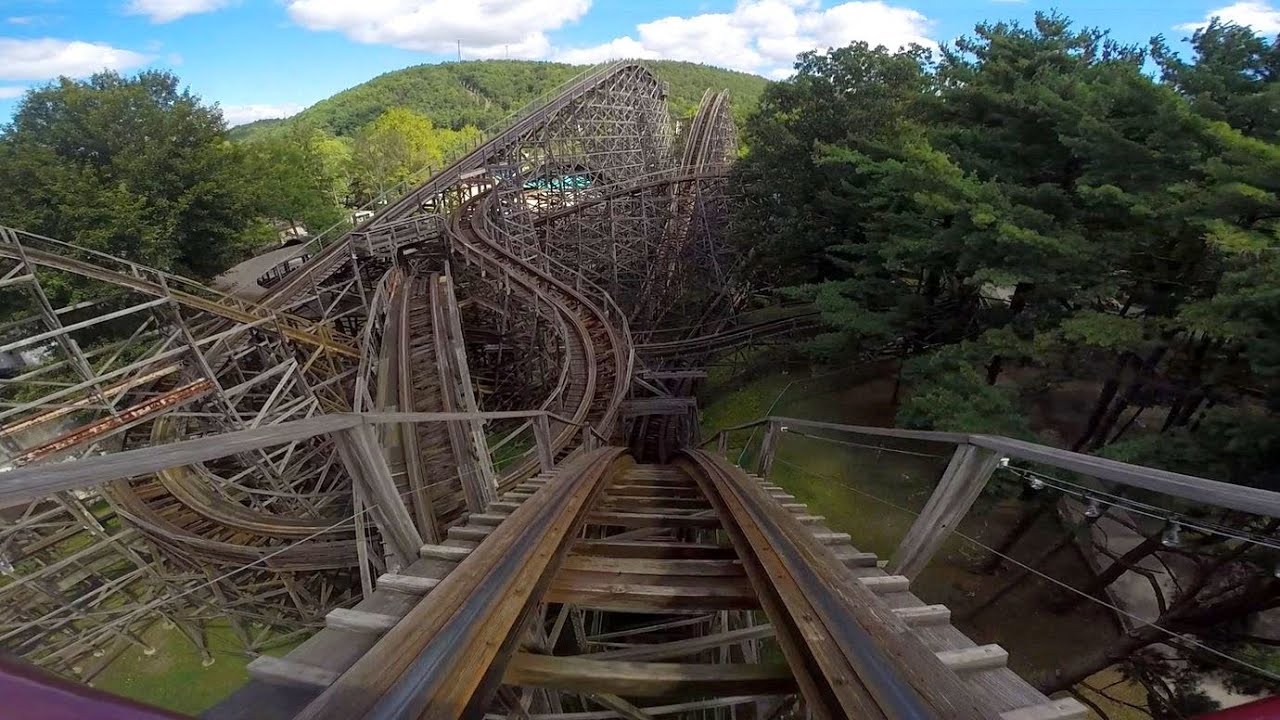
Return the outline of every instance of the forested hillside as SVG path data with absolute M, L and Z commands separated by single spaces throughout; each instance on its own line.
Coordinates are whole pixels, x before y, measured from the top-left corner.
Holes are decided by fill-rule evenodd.
M 424 115 L 438 127 L 460 130 L 467 125 L 485 129 L 500 122 L 508 115 L 588 69 L 589 66 L 530 61 L 485 60 L 421 65 L 387 73 L 319 102 L 286 121 L 260 121 L 233 129 L 233 136 L 242 139 L 257 137 L 291 124 L 305 124 L 342 136 L 352 136 L 388 109 L 401 106 Z M 691 115 L 706 88 L 730 89 L 735 113 L 741 121 L 754 108 L 767 81 L 758 76 L 693 63 L 672 61 L 648 61 L 656 74 L 670 85 L 669 102 L 676 117 Z

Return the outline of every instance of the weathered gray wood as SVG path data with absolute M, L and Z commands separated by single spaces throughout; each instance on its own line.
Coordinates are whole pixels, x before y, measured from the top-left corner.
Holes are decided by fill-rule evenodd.
M 448 530 L 447 535 L 449 539 L 477 541 L 482 541 L 491 533 L 494 528 L 491 524 L 484 526 L 454 526 Z
M 372 427 L 358 426 L 337 434 L 335 439 L 340 456 L 353 480 L 362 487 L 374 518 L 391 548 L 403 564 L 408 565 L 415 559 L 415 552 L 423 543 L 403 498 L 399 494 L 384 455 L 377 445 Z
M 580 692 L 601 692 L 633 697 L 659 697 L 684 694 L 689 695 L 735 694 L 747 692 L 773 693 L 794 691 L 795 681 L 786 665 L 644 663 L 620 661 L 601 661 L 577 657 L 555 657 L 520 652 L 514 656 L 507 667 L 503 682 L 508 684 L 552 688 Z
M 340 674 L 331 670 L 286 659 L 263 655 L 250 662 L 247 667 L 248 674 L 253 678 L 269 683 L 313 687 L 326 687 L 334 682 Z
M 670 642 L 641 644 L 637 646 L 588 654 L 583 657 L 595 660 L 614 660 L 647 661 L 673 659 L 687 657 L 702 651 L 734 644 L 749 640 L 756 640 L 772 637 L 774 633 L 771 625 L 765 624 L 746 628 Z
M 377 634 L 385 632 L 393 627 L 401 619 L 397 616 L 336 607 L 325 616 L 326 627 L 334 629 Z
M 430 544 L 425 544 L 420 547 L 419 552 L 420 557 L 452 561 L 460 561 L 465 559 L 470 555 L 472 548 Z
M 771 420 L 766 426 L 766 430 L 761 443 L 757 465 L 757 474 L 764 479 L 768 478 L 774 461 L 782 427 L 781 423 Z
M 925 605 L 921 606 L 896 608 L 892 610 L 910 626 L 915 627 L 930 625 L 946 624 L 950 622 L 951 612 L 945 605 Z
M 27 503 L 63 490 L 99 485 L 114 480 L 145 475 L 176 466 L 188 465 L 349 429 L 362 423 L 358 416 L 345 414 L 320 416 L 298 421 L 273 425 L 71 461 L 17 468 L 0 476 L 0 508 Z
M 407 594 L 424 595 L 439 584 L 440 579 L 396 574 L 385 574 L 378 577 L 377 582 L 377 587 Z
M 960 649 L 940 651 L 935 654 L 948 669 L 957 672 L 973 672 L 984 670 L 1003 668 L 1007 666 L 1008 654 L 1000 645 L 989 644 Z
M 884 594 L 898 592 L 904 592 L 908 590 L 910 582 L 909 578 L 899 575 L 886 575 L 884 576 L 874 576 L 858 578 L 859 582 L 869 589 L 878 594 Z
M 971 445 L 961 445 L 956 449 L 936 489 L 898 547 L 889 563 L 890 572 L 914 578 L 924 569 L 945 540 L 969 510 L 1000 461 L 1000 456 Z
M 849 546 L 838 546 L 832 549 L 837 558 L 847 566 L 853 568 L 863 568 L 876 567 L 878 559 L 877 554 L 866 552 L 860 552 Z
M 1088 717 L 1088 709 L 1082 704 L 1073 698 L 1062 698 L 1064 699 L 1052 700 L 1043 704 L 1004 712 L 1000 716 L 1000 720 L 1083 720 Z
M 544 415 L 533 419 L 533 430 L 540 469 L 544 472 L 550 472 L 554 467 L 551 434 L 548 418 Z
M 544 411 L 488 411 L 484 412 L 420 413 L 335 413 L 172 443 L 57 463 L 18 468 L 4 474 L 0 487 L 0 508 L 23 504 L 60 491 L 99 485 L 114 480 L 145 475 L 169 468 L 200 463 L 219 458 L 338 432 L 367 424 L 469 421 L 495 419 L 521 419 L 549 415 Z M 185 348 L 172 354 L 188 352 Z

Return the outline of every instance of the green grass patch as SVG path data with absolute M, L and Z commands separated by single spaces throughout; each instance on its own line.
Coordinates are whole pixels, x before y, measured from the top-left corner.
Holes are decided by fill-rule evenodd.
M 130 647 L 94 678 L 93 683 L 98 688 L 148 704 L 184 714 L 195 715 L 218 703 L 249 680 L 246 667 L 252 659 L 241 653 L 241 645 L 227 622 L 209 624 L 205 639 L 215 660 L 211 666 L 203 667 L 200 653 L 186 635 L 177 627 L 165 628 L 160 622 L 153 625 L 143 638 L 157 650 L 154 655 L 146 656 L 140 648 Z M 266 651 L 269 655 L 282 656 L 298 645 L 300 641 Z

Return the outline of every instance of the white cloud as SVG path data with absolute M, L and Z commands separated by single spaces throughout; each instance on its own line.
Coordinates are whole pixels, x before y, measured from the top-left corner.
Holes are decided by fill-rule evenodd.
M 937 45 L 928 35 L 933 22 L 917 11 L 877 0 L 840 3 L 824 9 L 817 0 L 740 0 L 732 12 L 703 14 L 689 17 L 668 17 L 638 25 L 634 36 L 624 36 L 596 46 L 558 50 L 555 58 L 571 62 L 595 62 L 624 57 L 661 58 L 694 61 L 758 73 L 777 78 L 787 76 L 796 54 L 808 50 L 843 46 L 858 40 L 895 49 L 915 43 L 927 46 Z
M 263 119 L 284 118 L 300 112 L 305 107 L 296 103 L 276 104 L 221 105 L 222 115 L 229 126 L 235 126 Z
M 20 97 L 25 92 L 27 88 L 19 86 L 0 86 L 0 100 L 5 99 L 10 99 Z
M 590 7 L 591 0 L 360 0 L 288 0 L 288 12 L 295 22 L 311 30 L 342 32 L 357 43 L 384 44 L 406 49 L 437 54 L 454 53 L 459 42 L 465 58 L 494 57 L 533 58 L 546 57 L 552 50 L 546 34 L 582 17 Z
M 1207 13 L 1204 20 L 1177 25 L 1176 29 L 1191 32 L 1207 25 L 1215 17 L 1232 24 L 1252 27 L 1257 33 L 1268 34 L 1280 33 L 1280 10 L 1265 1 L 1246 0 L 1218 8 Z
M 223 8 L 231 4 L 233 0 L 130 0 L 125 9 L 126 14 L 145 15 L 154 23 L 161 24 L 171 22 L 185 16 L 210 12 Z
M 105 44 L 47 38 L 37 39 L 22 39 L 0 38 L 0 80 L 44 80 L 62 75 L 83 76 L 105 69 L 119 70 L 139 66 L 148 61 L 148 57 L 139 53 L 110 46 Z

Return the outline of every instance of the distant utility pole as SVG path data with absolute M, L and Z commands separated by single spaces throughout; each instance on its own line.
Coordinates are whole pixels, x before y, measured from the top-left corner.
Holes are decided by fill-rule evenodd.
M 459 38 L 456 42 L 457 42 L 457 48 L 458 60 L 460 61 L 462 60 L 462 56 L 460 40 Z

